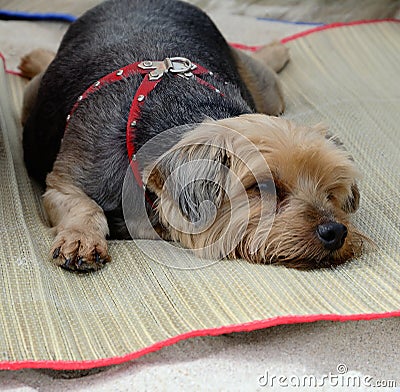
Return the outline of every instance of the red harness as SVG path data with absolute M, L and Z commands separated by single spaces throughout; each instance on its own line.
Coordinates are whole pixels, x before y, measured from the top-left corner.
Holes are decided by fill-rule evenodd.
M 145 188 L 141 177 L 136 159 L 136 154 L 134 141 L 137 122 L 140 118 L 141 109 L 148 95 L 157 85 L 161 80 L 163 75 L 168 72 L 187 79 L 193 78 L 199 83 L 205 86 L 223 96 L 220 90 L 219 90 L 198 76 L 206 74 L 213 75 L 213 73 L 200 65 L 192 63 L 190 60 L 181 57 L 167 58 L 162 61 L 148 61 L 136 62 L 128 65 L 103 77 L 90 86 L 83 94 L 79 96 L 70 113 L 67 117 L 66 128 L 71 117 L 78 107 L 79 103 L 104 86 L 110 84 L 117 82 L 123 79 L 139 73 L 145 75 L 133 98 L 131 105 L 126 127 L 126 143 L 128 156 L 131 168 L 137 183 L 141 188 Z

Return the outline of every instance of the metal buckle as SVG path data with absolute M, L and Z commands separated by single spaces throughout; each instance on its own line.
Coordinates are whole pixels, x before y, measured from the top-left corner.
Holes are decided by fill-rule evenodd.
M 143 61 L 137 66 L 146 70 L 153 70 L 149 74 L 149 80 L 157 80 L 161 78 L 166 72 L 170 72 L 177 75 L 188 78 L 193 76 L 192 72 L 196 67 L 189 59 L 181 57 L 170 57 L 172 58 L 167 58 L 162 61 Z
M 165 59 L 171 61 L 171 68 L 168 69 L 172 73 L 185 73 L 191 70 L 192 68 L 192 63 L 189 59 L 181 57 L 175 57 L 168 59 L 169 58 Z

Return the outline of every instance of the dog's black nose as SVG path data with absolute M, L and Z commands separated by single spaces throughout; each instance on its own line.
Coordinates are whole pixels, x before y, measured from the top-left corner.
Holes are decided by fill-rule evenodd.
M 347 227 L 340 223 L 331 221 L 326 223 L 325 223 L 318 226 L 316 231 L 319 239 L 327 250 L 336 250 L 342 247 L 344 243 L 345 239 L 347 235 Z

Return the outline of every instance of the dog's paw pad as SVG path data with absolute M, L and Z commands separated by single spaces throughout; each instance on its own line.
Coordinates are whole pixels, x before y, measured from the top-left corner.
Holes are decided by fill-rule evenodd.
M 64 230 L 57 235 L 51 252 L 53 260 L 62 268 L 70 271 L 81 272 L 86 272 L 98 270 L 104 267 L 111 259 L 107 251 L 107 243 L 105 239 L 96 234 L 73 230 Z

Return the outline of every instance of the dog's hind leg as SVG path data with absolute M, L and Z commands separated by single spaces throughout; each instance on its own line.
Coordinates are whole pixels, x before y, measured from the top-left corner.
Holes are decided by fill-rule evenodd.
M 274 69 L 281 69 L 288 60 L 285 56 L 288 52 L 277 50 L 272 45 L 261 48 L 262 53 L 258 53 L 251 56 L 240 50 L 233 49 L 233 55 L 240 75 L 246 85 L 252 96 L 258 112 L 270 115 L 278 115 L 282 113 L 285 107 L 282 90 L 278 77 Z M 281 52 L 280 59 L 272 61 L 274 52 Z M 269 63 L 274 67 L 272 69 Z
M 24 125 L 36 100 L 42 77 L 48 66 L 55 57 L 55 53 L 44 49 L 36 49 L 22 57 L 18 67 L 21 71 L 22 76 L 31 79 L 24 91 L 23 104 L 21 116 L 21 123 Z
M 289 53 L 289 49 L 284 45 L 279 42 L 275 41 L 271 43 L 263 46 L 259 49 L 251 54 L 252 57 L 255 58 L 272 69 L 274 71 L 278 73 L 283 69 L 288 62 L 290 58 Z
M 55 53 L 51 51 L 44 49 L 35 49 L 22 57 L 18 67 L 20 69 L 22 76 L 31 79 L 37 75 L 45 71 L 54 58 L 55 57 Z
M 51 251 L 52 256 L 57 265 L 69 270 L 83 272 L 101 269 L 110 259 L 107 249 L 106 236 L 109 232 L 107 221 L 103 211 L 99 205 L 71 182 L 66 175 L 53 170 L 46 178 L 47 189 L 43 197 L 45 208 L 56 235 Z

